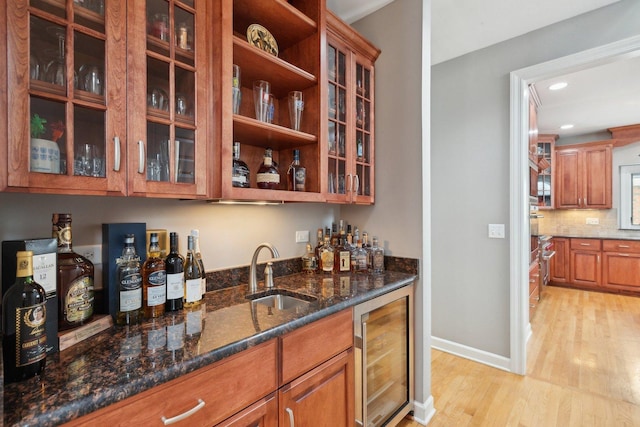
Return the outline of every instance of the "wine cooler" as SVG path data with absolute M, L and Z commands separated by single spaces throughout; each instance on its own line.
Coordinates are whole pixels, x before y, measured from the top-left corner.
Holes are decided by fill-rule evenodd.
M 354 313 L 354 320 L 356 371 L 356 425 L 370 427 L 394 425 L 413 408 L 414 377 L 413 340 L 414 336 L 413 311 L 413 284 L 396 290 L 356 306 Z

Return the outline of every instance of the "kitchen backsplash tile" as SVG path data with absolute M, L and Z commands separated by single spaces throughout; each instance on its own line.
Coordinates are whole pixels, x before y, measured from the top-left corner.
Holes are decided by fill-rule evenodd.
M 578 237 L 611 238 L 640 239 L 640 231 L 618 230 L 618 214 L 617 209 L 610 209 L 608 210 L 559 210 L 539 211 L 544 217 L 540 219 L 539 226 L 539 230 L 541 234 L 561 236 Z M 587 224 L 587 219 L 594 218 L 598 220 L 598 224 Z

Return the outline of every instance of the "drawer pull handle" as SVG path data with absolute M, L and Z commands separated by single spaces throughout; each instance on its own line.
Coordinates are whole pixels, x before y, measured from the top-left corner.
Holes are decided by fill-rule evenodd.
M 205 406 L 205 402 L 201 399 L 198 399 L 198 404 L 191 409 L 183 413 L 171 418 L 167 418 L 163 416 L 161 419 L 164 425 L 170 425 L 185 419 L 197 412 Z
M 580 243 L 581 246 L 591 246 L 591 244 L 589 243 Z
M 285 410 L 288 413 L 289 417 L 290 427 L 295 427 L 294 416 L 293 410 L 287 407 Z
M 627 253 L 618 253 L 618 256 L 627 257 L 629 257 L 629 254 Z
M 628 245 L 623 245 L 621 244 L 617 246 L 620 248 L 630 248 L 630 246 Z

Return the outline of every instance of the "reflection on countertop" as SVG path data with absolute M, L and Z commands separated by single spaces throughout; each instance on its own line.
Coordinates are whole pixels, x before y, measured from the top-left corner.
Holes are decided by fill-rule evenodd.
M 19 383 L 6 385 L 4 389 L 4 425 L 57 425 L 117 402 L 319 319 L 393 290 L 411 284 L 417 276 L 415 272 L 389 271 L 383 275 L 305 275 L 300 273 L 275 278 L 275 287 L 283 291 L 294 291 L 317 299 L 305 307 L 298 307 L 288 310 L 278 310 L 262 304 L 253 304 L 246 298 L 248 285 L 239 285 L 208 292 L 200 309 L 179 311 L 140 325 L 128 327 L 113 327 L 60 353 L 48 357 L 45 373 L 41 379 L 35 378 Z M 417 266 L 417 259 L 409 264 Z

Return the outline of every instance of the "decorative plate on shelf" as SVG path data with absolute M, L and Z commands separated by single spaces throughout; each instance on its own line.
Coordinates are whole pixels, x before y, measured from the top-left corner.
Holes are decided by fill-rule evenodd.
M 275 39 L 272 35 L 267 29 L 262 26 L 258 24 L 251 24 L 247 29 L 247 39 L 250 44 L 258 48 L 275 56 L 278 56 L 278 47 Z

